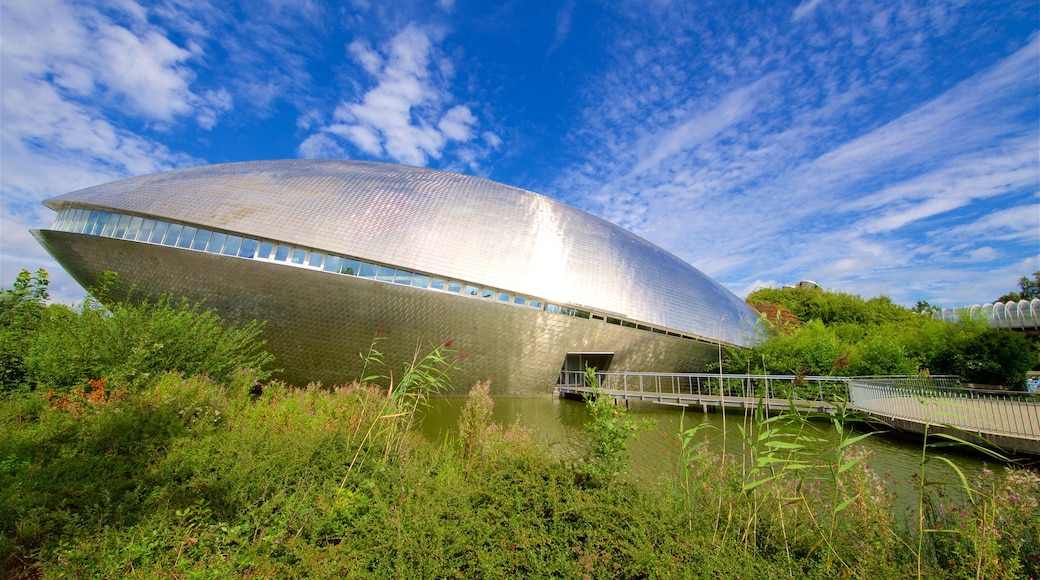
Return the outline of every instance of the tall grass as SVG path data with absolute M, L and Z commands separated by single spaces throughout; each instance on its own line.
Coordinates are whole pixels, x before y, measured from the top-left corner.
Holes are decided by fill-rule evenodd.
M 472 387 L 455 434 L 437 442 L 426 441 L 413 430 L 429 397 L 446 389 L 460 360 L 448 342 L 417 349 L 413 359 L 392 367 L 382 357 L 380 332 L 362 358 L 363 372 L 350 384 L 297 388 L 275 380 L 251 362 L 269 364 L 251 326 L 229 333 L 228 350 L 215 362 L 185 347 L 193 336 L 213 344 L 222 321 L 195 307 L 164 303 L 55 311 L 34 301 L 30 277 L 0 320 L 15 341 L 2 360 L 23 365 L 5 376 L 24 381 L 0 401 L 0 577 L 601 577 L 1008 578 L 1040 576 L 1040 475 L 1021 469 L 995 470 L 945 486 L 924 479 L 923 467 L 944 443 L 963 443 L 950 436 L 923 443 L 916 511 L 908 521 L 896 514 L 893 497 L 856 444 L 869 435 L 852 430 L 854 419 L 841 411 L 836 416 L 767 415 L 761 407 L 746 414 L 739 428 L 742 453 L 714 453 L 705 427 L 680 428 L 678 477 L 649 484 L 624 478 L 626 443 L 635 430 L 629 418 L 605 396 L 588 402 L 590 443 L 584 464 L 556 461 L 519 422 L 503 427 L 492 422 L 493 402 L 487 382 Z M 65 378 L 26 374 L 27 350 L 41 324 L 55 324 L 46 340 L 69 353 L 85 353 Z M 85 363 L 87 348 L 68 337 L 92 341 L 117 330 L 144 350 L 134 362 Z M 837 432 L 836 442 L 820 454 L 819 418 Z M 172 344 L 185 358 L 150 356 Z M 158 349 L 152 341 L 168 330 L 175 336 Z M 64 340 L 57 335 L 61 323 L 72 329 Z

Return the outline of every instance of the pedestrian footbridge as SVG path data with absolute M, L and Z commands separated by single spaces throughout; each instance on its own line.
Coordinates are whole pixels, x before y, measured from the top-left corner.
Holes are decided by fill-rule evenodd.
M 956 322 L 965 317 L 982 317 L 991 328 L 1002 328 L 1021 331 L 1031 334 L 1040 334 L 1040 298 L 1035 298 L 1031 300 L 1023 300 L 1015 302 L 999 302 L 981 305 L 974 305 L 966 307 L 935 310 L 932 314 L 934 318 L 948 322 Z
M 555 389 L 559 396 L 577 398 L 596 393 L 611 397 L 617 402 L 641 401 L 703 410 L 764 408 L 773 411 L 836 413 L 842 405 L 845 410 L 898 430 L 919 433 L 943 432 L 1010 453 L 1021 453 L 1040 456 L 1040 395 L 961 388 L 957 377 L 894 377 L 860 378 L 818 376 L 636 373 L 622 372 L 597 372 L 595 385 L 586 384 L 585 373 L 564 371 Z

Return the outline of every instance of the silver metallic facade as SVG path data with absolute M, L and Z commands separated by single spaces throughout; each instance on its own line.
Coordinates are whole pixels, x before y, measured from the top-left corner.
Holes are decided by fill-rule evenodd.
M 266 320 L 268 345 L 291 381 L 337 383 L 353 378 L 359 357 L 381 324 L 390 339 L 382 343 L 387 360 L 410 360 L 416 348 L 450 339 L 467 357 L 460 385 L 491 375 L 496 392 L 531 393 L 551 389 L 568 353 L 613 352 L 611 370 L 696 371 L 716 356 L 717 344 L 745 344 L 757 317 L 740 299 L 685 262 L 621 228 L 585 212 L 537 194 L 479 178 L 421 168 L 353 161 L 286 160 L 227 164 L 172 171 L 89 188 L 44 202 L 59 213 L 52 229 L 34 232 L 38 240 L 84 286 L 92 285 L 100 271 L 114 270 L 140 294 L 172 293 L 202 301 L 229 318 Z

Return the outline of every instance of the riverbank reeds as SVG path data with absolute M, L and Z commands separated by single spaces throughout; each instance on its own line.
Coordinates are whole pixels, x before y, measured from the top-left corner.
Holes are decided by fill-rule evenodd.
M 557 460 L 519 420 L 508 426 L 494 424 L 488 383 L 473 386 L 456 430 L 438 442 L 425 439 L 413 428 L 429 396 L 447 387 L 458 360 L 449 342 L 428 346 L 400 368 L 385 365 L 378 346 L 386 339 L 377 333 L 357 381 L 299 388 L 269 378 L 269 371 L 200 355 L 206 366 L 195 372 L 197 343 L 226 347 L 231 360 L 270 363 L 251 326 L 230 333 L 214 315 L 166 301 L 124 308 L 122 315 L 47 307 L 34 299 L 4 311 L 0 376 L 9 381 L 0 400 L 0 576 L 15 578 L 292 578 L 561 577 L 598 578 L 678 577 L 687 578 L 1027 578 L 1040 576 L 1040 477 L 1033 471 L 1006 467 L 944 483 L 918 479 L 918 505 L 904 514 L 857 444 L 868 435 L 850 430 L 851 416 L 826 417 L 839 436 L 823 453 L 810 419 L 793 412 L 770 416 L 759 410 L 742 417 L 741 452 L 715 452 L 702 426 L 678 432 L 679 471 L 651 481 L 627 477 L 624 458 L 633 423 L 605 397 L 590 402 L 586 461 Z M 106 351 L 69 362 L 76 371 L 51 382 L 39 361 L 55 360 L 39 337 L 73 348 L 77 334 L 59 332 L 61 323 L 84 316 L 92 332 L 124 331 L 122 339 L 92 345 Z M 112 353 L 134 344 L 143 351 L 132 367 Z M 928 442 L 922 447 L 922 464 L 933 455 Z M 165 360 L 181 365 L 161 372 Z M 151 356 L 176 351 L 172 359 Z
M 566 576 L 589 577 L 912 577 L 949 578 L 1026 578 L 1036 574 L 1040 477 L 1027 469 L 995 469 L 968 481 L 970 498 L 957 483 L 924 486 L 924 525 L 930 530 L 919 545 L 915 515 L 901 517 L 885 482 L 870 470 L 855 442 L 864 435 L 846 431 L 827 455 L 811 450 L 802 417 L 786 415 L 752 417 L 742 435 L 746 442 L 743 457 L 712 452 L 697 428 L 683 433 L 680 476 L 647 483 L 623 475 L 592 481 L 575 465 L 555 459 L 518 422 L 509 427 L 492 423 L 486 384 L 473 389 L 455 435 L 431 442 L 404 425 L 415 416 L 387 411 L 388 387 L 377 383 L 295 388 L 276 381 L 261 382 L 254 371 L 243 370 L 224 382 L 167 373 L 139 392 L 86 394 L 76 407 L 37 392 L 0 402 L 0 557 L 5 575 L 16 577 L 445 577 Z

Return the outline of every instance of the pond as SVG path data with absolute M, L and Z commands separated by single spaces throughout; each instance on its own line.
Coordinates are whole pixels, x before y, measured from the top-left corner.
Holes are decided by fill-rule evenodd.
M 681 424 L 688 428 L 705 422 L 710 426 L 702 431 L 713 451 L 720 452 L 724 441 L 727 454 L 742 455 L 741 425 L 751 418 L 740 412 L 707 412 L 654 404 L 644 403 L 630 406 L 630 416 L 638 421 L 649 420 L 654 426 L 629 442 L 629 474 L 645 481 L 673 477 L 676 472 L 679 453 L 678 436 Z M 580 457 L 587 444 L 587 437 L 582 425 L 590 419 L 584 403 L 545 395 L 536 397 L 495 397 L 494 422 L 504 425 L 512 423 L 519 414 L 521 424 L 531 429 L 537 439 L 557 458 L 568 460 Z M 865 461 L 876 474 L 884 478 L 890 491 L 896 494 L 900 504 L 907 505 L 916 501 L 916 488 L 912 483 L 921 468 L 921 437 L 891 433 L 877 433 L 858 444 L 868 455 Z M 457 434 L 457 422 L 466 399 L 462 397 L 439 397 L 432 400 L 419 429 L 428 438 L 436 442 Z M 943 448 L 928 451 L 930 455 L 948 457 L 969 479 L 988 465 L 992 468 L 999 463 L 978 454 Z M 959 493 L 959 476 L 945 462 L 932 460 L 926 464 L 926 479 L 946 483 L 950 494 Z M 811 421 L 815 436 L 823 440 L 815 450 L 819 453 L 833 452 L 837 437 L 834 427 L 827 421 Z

